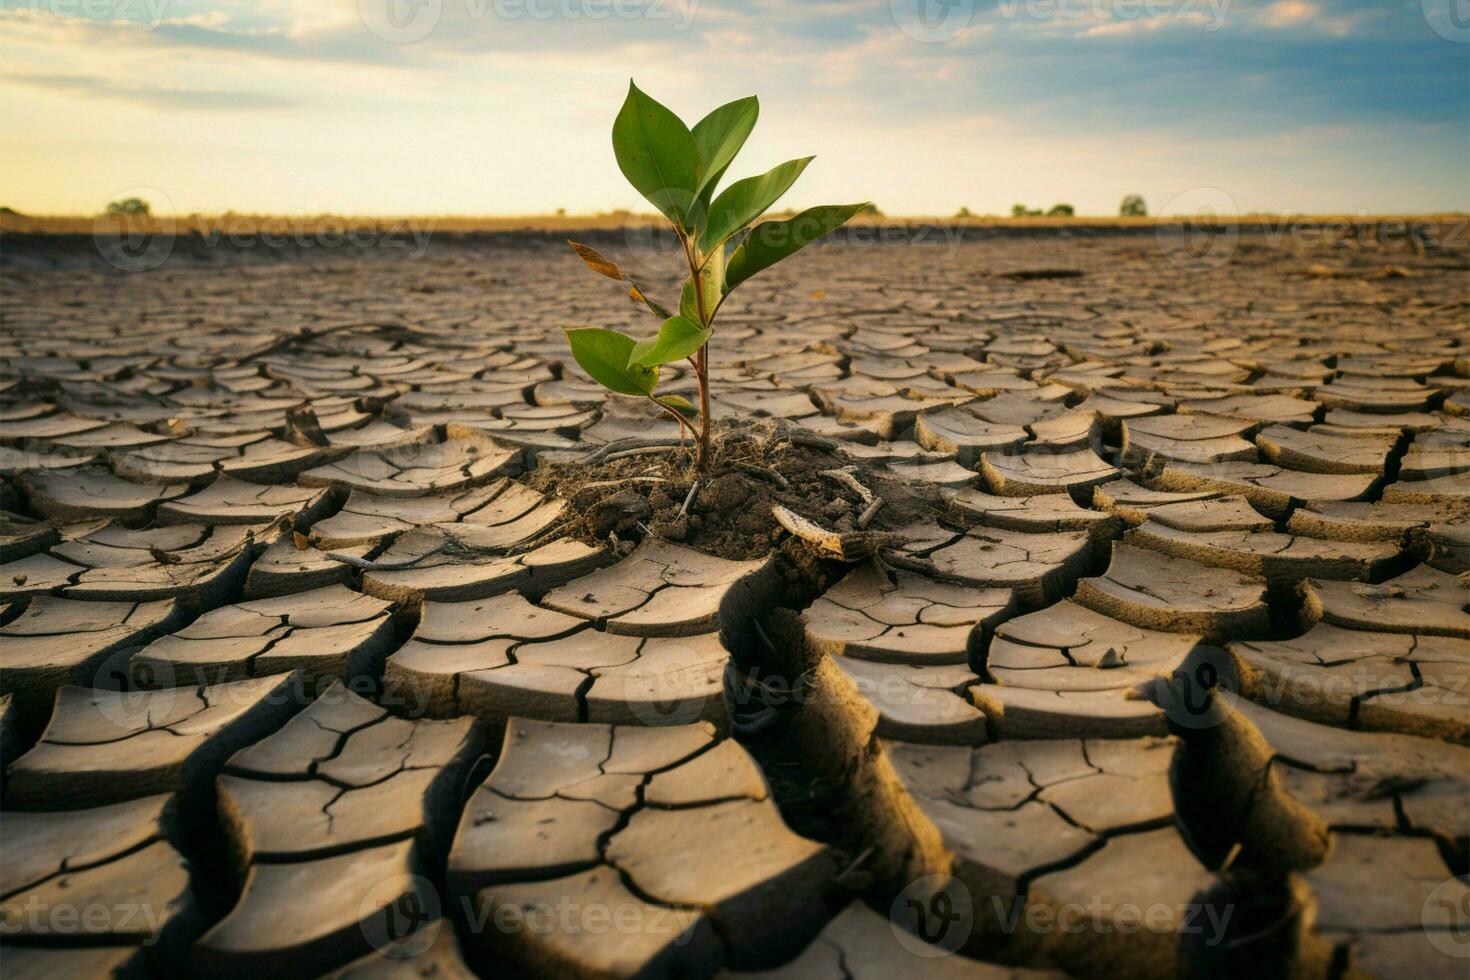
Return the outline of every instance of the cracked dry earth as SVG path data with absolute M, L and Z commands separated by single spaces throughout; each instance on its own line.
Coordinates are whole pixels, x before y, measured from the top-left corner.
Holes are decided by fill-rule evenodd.
M 931 977 L 1465 977 L 1470 793 L 1470 310 L 1465 247 L 1287 246 L 1245 235 L 1226 265 L 1194 271 L 1161 258 L 1152 234 L 814 248 L 733 297 L 713 352 L 716 410 L 725 421 L 779 417 L 944 502 L 869 561 L 793 573 L 789 538 L 764 557 L 736 560 L 654 537 L 590 542 L 559 533 L 567 503 L 533 490 L 526 474 L 628 438 L 673 436 L 669 424 L 604 395 L 570 363 L 557 327 L 568 320 L 641 328 L 638 310 L 552 242 L 439 240 L 422 261 L 369 255 L 250 264 L 230 254 L 133 275 L 14 243 L 6 256 L 0 396 L 4 521 L 0 541 L 1 956 L 7 977 L 628 976 Z

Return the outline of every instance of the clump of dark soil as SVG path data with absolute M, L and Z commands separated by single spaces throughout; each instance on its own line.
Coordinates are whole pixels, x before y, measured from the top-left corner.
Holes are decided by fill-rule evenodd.
M 694 467 L 692 446 L 633 451 L 635 455 L 610 454 L 599 462 L 539 465 L 526 478 L 534 488 L 569 501 L 567 532 L 583 541 L 622 548 L 651 534 L 725 558 L 747 559 L 765 556 L 787 535 L 771 513 L 776 504 L 837 533 L 859 531 L 859 520 L 870 505 L 856 489 L 825 473 L 844 469 L 882 503 L 863 530 L 892 531 L 943 512 L 943 502 L 934 490 L 897 480 L 881 466 L 847 455 L 836 443 L 816 437 L 784 422 L 717 422 L 713 435 L 710 464 L 702 477 Z M 698 488 L 691 499 L 688 493 L 698 479 Z

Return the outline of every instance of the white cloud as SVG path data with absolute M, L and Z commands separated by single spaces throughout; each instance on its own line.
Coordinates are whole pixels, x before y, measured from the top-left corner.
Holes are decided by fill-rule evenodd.
M 1306 22 L 1319 15 L 1320 9 L 1318 4 L 1309 0 L 1277 0 L 1263 9 L 1255 20 L 1265 27 L 1276 29 L 1289 28 Z
M 1144 18 L 1111 21 L 1094 26 L 1081 33 L 1081 37 L 1112 36 L 1123 36 L 1145 32 L 1153 32 L 1166 28 L 1186 26 L 1211 28 L 1215 23 L 1210 16 L 1200 11 L 1193 11 L 1176 14 Z

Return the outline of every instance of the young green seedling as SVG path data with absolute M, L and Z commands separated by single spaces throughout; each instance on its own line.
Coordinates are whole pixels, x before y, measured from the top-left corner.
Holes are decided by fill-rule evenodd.
M 790 187 L 813 158 L 791 160 L 762 175 L 735 181 L 716 195 L 715 188 L 756 124 L 759 106 L 754 96 L 718 107 L 692 128 L 630 82 L 629 92 L 612 128 L 613 149 L 620 169 L 632 185 L 670 221 L 689 269 L 676 314 L 650 297 L 644 289 L 598 251 L 576 242 L 568 243 L 592 270 L 630 286 L 630 294 L 662 322 L 656 334 L 640 339 L 610 329 L 565 328 L 572 356 L 588 375 L 614 393 L 650 399 L 695 439 L 697 467 L 707 466 L 710 433 L 709 344 L 720 307 L 732 289 L 838 227 L 865 208 L 867 203 L 814 207 L 787 219 L 755 223 Z M 697 381 L 699 405 L 673 394 L 655 394 L 662 365 L 688 359 Z

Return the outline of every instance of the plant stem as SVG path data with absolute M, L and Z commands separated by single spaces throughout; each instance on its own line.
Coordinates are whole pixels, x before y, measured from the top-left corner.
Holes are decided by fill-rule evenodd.
M 702 473 L 707 469 L 710 422 L 710 402 L 708 384 L 708 342 L 693 357 L 699 393 L 701 425 L 697 440 L 696 469 Z M 696 253 L 697 249 L 687 239 L 683 238 L 686 258 L 695 295 L 695 301 L 700 320 L 700 325 L 707 328 L 711 325 L 712 317 L 707 317 L 703 299 L 702 276 L 703 263 Z
M 671 416 L 679 425 L 682 440 L 683 432 L 687 430 L 697 443 L 699 438 L 699 434 L 688 421 L 680 413 L 673 409 L 654 400 L 654 404 L 667 414 Z
M 707 463 L 707 453 L 710 436 L 710 421 L 711 415 L 708 376 L 708 343 L 699 351 L 699 363 L 697 373 L 700 402 L 701 430 L 698 445 L 697 468 L 703 472 Z

